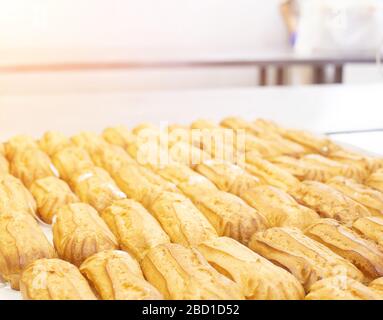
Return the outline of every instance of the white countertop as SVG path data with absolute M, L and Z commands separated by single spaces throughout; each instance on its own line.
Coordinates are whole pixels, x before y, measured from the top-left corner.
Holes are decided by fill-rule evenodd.
M 259 117 L 269 118 L 288 126 L 310 129 L 319 132 L 326 132 L 373 129 L 383 128 L 383 84 L 376 85 L 280 87 L 233 89 L 143 92 L 102 92 L 88 94 L 84 93 L 59 95 L 34 95 L 0 96 L 0 139 L 4 140 L 15 134 L 26 133 L 37 137 L 47 130 L 58 130 L 70 135 L 81 130 L 101 131 L 104 127 L 122 124 L 129 126 L 148 121 L 158 125 L 169 123 L 188 123 L 198 118 L 206 118 L 217 121 L 228 115 L 238 115 L 250 120 Z M 374 132 L 366 134 L 336 135 L 338 140 L 347 142 L 370 151 L 383 154 L 383 132 Z

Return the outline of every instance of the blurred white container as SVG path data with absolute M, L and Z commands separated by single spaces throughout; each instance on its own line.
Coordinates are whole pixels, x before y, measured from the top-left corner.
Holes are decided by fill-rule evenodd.
M 300 0 L 300 16 L 297 33 L 296 52 L 303 55 L 322 54 L 326 55 L 331 54 L 340 54 L 353 56 L 368 55 L 375 55 L 383 39 L 383 0 Z

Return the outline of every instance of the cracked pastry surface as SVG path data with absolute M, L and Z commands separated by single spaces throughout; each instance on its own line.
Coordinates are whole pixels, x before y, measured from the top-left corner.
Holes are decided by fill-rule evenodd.
M 12 214 L 13 211 L 23 212 L 32 216 L 36 218 L 36 204 L 35 200 L 29 190 L 25 188 L 25 187 L 20 180 L 9 174 L 0 175 L 0 215 L 5 213 L 8 214 Z
M 18 136 L 14 136 L 4 143 L 4 149 L 6 158 L 10 161 L 11 161 L 18 151 L 22 151 L 27 148 L 38 149 L 38 145 L 36 141 L 31 137 L 27 135 L 16 135 Z
M 50 156 L 52 156 L 57 152 L 67 147 L 73 146 L 73 145 L 69 138 L 60 132 L 54 131 L 48 131 L 43 135 L 39 141 L 39 146 L 44 152 Z
M 282 266 L 289 271 L 299 280 L 307 291 L 315 281 L 339 274 L 346 275 L 358 281 L 365 281 L 364 275 L 352 264 L 332 251 L 322 244 L 304 235 L 299 229 L 293 228 L 284 228 L 274 227 L 262 232 L 254 234 L 249 243 L 250 248 L 276 264 Z
M 31 264 L 23 271 L 20 283 L 20 287 L 23 298 L 27 300 L 96 300 L 96 297 L 86 280 L 75 266 L 65 261 L 58 259 L 40 259 Z
M 117 241 L 114 235 L 108 228 L 106 224 L 100 217 L 95 209 L 88 205 L 83 203 L 70 204 L 60 208 L 57 213 L 53 222 L 53 241 L 59 257 L 72 263 L 78 266 L 87 258 L 93 254 L 105 250 L 118 249 Z
M 1 277 L 10 282 L 11 288 L 19 290 L 19 280 L 21 272 L 27 265 L 35 260 L 43 258 L 54 258 L 56 255 L 54 248 L 48 241 L 38 224 L 31 216 L 18 212 L 12 212 L 12 214 L 0 214 L 0 273 Z
M 106 208 L 101 214 L 102 219 L 104 220 L 116 237 L 121 248 L 122 249 L 132 254 L 138 261 L 142 260 L 148 251 L 152 248 L 160 244 L 169 243 L 170 241 L 169 237 L 162 228 L 159 222 L 139 203 L 130 199 L 125 199 L 123 200 L 115 201 L 112 205 Z
M 248 204 L 259 211 L 267 220 L 270 227 L 296 227 L 302 230 L 319 219 L 319 215 L 313 210 L 299 204 L 288 194 L 282 190 L 268 185 L 254 187 L 241 196 Z
M 358 166 L 355 166 L 348 164 L 338 162 L 317 154 L 311 154 L 303 156 L 300 160 L 303 162 L 308 164 L 309 166 L 314 165 L 324 169 L 331 173 L 332 176 L 342 176 L 353 179 L 357 181 L 361 182 L 367 177 L 368 173 L 367 171 L 363 169 Z
M 213 237 L 217 237 L 217 232 L 202 213 L 198 210 L 188 198 L 180 194 L 168 192 L 162 192 L 151 205 L 149 210 L 159 222 L 172 241 L 187 246 L 197 244 Z
M 364 217 L 356 220 L 352 225 L 353 229 L 360 233 L 369 239 L 370 239 L 377 243 L 383 251 L 383 218 L 377 217 Z
M 368 209 L 337 190 L 325 184 L 314 181 L 304 181 L 296 188 L 291 190 L 292 196 L 300 203 L 318 212 L 322 217 L 335 219 L 342 223 L 349 226 L 357 219 L 361 217 L 370 216 L 371 214 Z
M 380 295 L 370 288 L 355 280 L 345 276 L 334 276 L 319 281 L 312 285 L 308 294 L 305 299 L 308 300 L 381 300 L 382 298 Z
M 80 271 L 92 285 L 103 300 L 160 300 L 164 298 L 158 290 L 145 280 L 138 262 L 130 256 L 127 252 L 115 250 L 110 250 L 97 253 L 86 259 L 80 266 Z
M 375 281 L 370 282 L 368 287 L 375 292 L 380 296 L 380 299 L 383 299 L 383 277 L 379 278 L 374 280 Z
M 363 205 L 370 211 L 372 215 L 379 216 L 383 217 L 383 193 L 368 187 L 353 180 L 342 177 L 336 177 L 327 182 L 327 184 L 338 190 L 359 203 Z
M 199 210 L 203 213 L 213 226 L 217 232 L 219 236 L 226 236 L 231 237 L 244 244 L 247 244 L 253 233 L 259 231 L 264 230 L 267 226 L 267 219 L 255 209 L 251 207 L 242 200 L 234 195 L 221 191 L 217 190 L 202 193 L 198 192 L 195 194 L 187 194 Z
M 60 179 L 55 177 L 47 177 L 35 181 L 30 187 L 30 191 L 36 201 L 37 207 L 37 213 L 40 219 L 46 223 L 51 224 L 53 216 L 54 216 L 60 207 L 70 203 L 74 203 L 79 202 L 78 197 L 72 192 L 67 183 Z
M 365 239 L 351 229 L 344 226 L 335 220 L 331 219 L 321 219 L 305 230 L 305 234 L 309 237 L 323 244 L 337 254 L 354 264 L 367 277 L 365 278 L 371 280 L 383 276 L 383 252 L 380 251 L 378 246 L 373 242 Z
M 74 191 L 78 196 L 81 201 L 89 204 L 99 212 L 101 212 L 107 207 L 112 204 L 113 201 L 126 198 L 126 195 L 119 189 L 114 181 L 104 169 L 97 167 L 93 167 L 91 168 L 77 171 L 77 173 L 71 177 L 71 185 Z
M 204 242 L 197 246 L 198 249 L 206 259 L 216 270 L 235 282 L 240 286 L 246 299 L 255 300 L 296 300 L 303 299 L 304 295 L 304 289 L 297 279 L 291 274 L 285 270 L 273 264 L 253 251 L 233 239 L 225 237 L 219 237 Z
M 78 147 L 74 146 L 72 147 L 68 147 L 61 149 L 54 154 L 51 158 L 54 165 L 57 169 L 59 173 L 61 178 L 69 183 L 71 178 L 77 171 L 94 166 L 90 157 L 88 153 L 84 150 Z
M 214 160 L 208 160 L 196 166 L 195 169 L 198 172 L 203 175 L 211 181 L 221 190 L 227 192 L 232 193 L 240 197 L 248 190 L 260 185 L 261 184 L 260 179 L 250 174 L 240 167 L 231 163 Z
M 379 169 L 371 174 L 365 181 L 364 183 L 368 186 L 373 188 L 381 192 L 383 192 L 383 169 Z
M 247 164 L 245 168 L 249 172 L 259 178 L 264 184 L 268 184 L 287 191 L 294 188 L 301 183 L 299 180 L 286 170 L 283 169 L 268 161 L 257 156 L 248 157 L 247 154 L 246 160 Z
M 27 148 L 17 152 L 10 163 L 10 173 L 21 180 L 28 189 L 34 181 L 43 178 L 51 176 L 58 176 L 58 172 L 51 162 L 49 157 L 45 153 L 39 149 L 35 148 Z
M 184 247 L 178 244 L 164 244 L 156 247 L 150 250 L 143 260 L 141 266 L 146 279 L 160 291 L 166 299 L 181 300 L 233 300 L 244 299 L 239 286 L 235 283 L 218 272 L 214 268 L 210 266 L 206 260 L 198 250 Z
M 135 140 L 135 138 L 134 134 L 129 131 L 126 127 L 122 126 L 115 126 L 117 127 L 113 127 L 107 128 L 103 131 L 102 136 L 106 141 L 112 144 L 117 145 L 121 147 L 126 151 L 130 144 L 131 143 Z

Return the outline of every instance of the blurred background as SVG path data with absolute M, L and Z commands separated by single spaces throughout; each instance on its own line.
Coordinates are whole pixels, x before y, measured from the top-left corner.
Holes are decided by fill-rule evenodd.
M 131 126 L 144 121 L 158 122 L 162 121 L 187 123 L 197 118 L 208 118 L 217 121 L 225 116 L 236 114 L 245 118 L 267 117 L 287 125 L 332 134 L 336 138 L 374 152 L 383 153 L 383 68 L 380 61 L 383 54 L 383 0 L 113 0 L 2 0 L 0 6 L 0 139 L 6 139 L 15 134 L 25 133 L 37 136 L 50 129 L 59 130 L 69 134 L 82 130 L 100 130 L 107 126 L 121 123 Z
M 13 94 L 26 94 L 105 91 L 136 90 L 166 90 L 266 86 L 275 85 L 300 85 L 332 83 L 354 84 L 383 82 L 383 72 L 376 63 L 383 43 L 383 0 L 377 0 L 234 0 L 71 0 L 61 1 L 39 0 L 0 1 L 0 93 Z

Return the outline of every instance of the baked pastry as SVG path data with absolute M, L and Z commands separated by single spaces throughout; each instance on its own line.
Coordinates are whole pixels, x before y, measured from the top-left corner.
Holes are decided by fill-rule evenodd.
M 102 137 L 97 134 L 93 132 L 92 132 L 85 131 L 71 137 L 71 140 L 73 144 L 79 147 L 85 149 L 91 155 L 94 149 L 105 147 L 104 146 L 108 144 L 107 143 Z
M 65 261 L 58 259 L 40 259 L 28 265 L 28 267 L 23 271 L 20 283 L 20 288 L 23 298 L 27 300 L 96 300 L 96 297 L 86 280 L 75 266 Z
M 243 169 L 239 166 L 228 162 L 219 161 L 215 160 L 208 160 L 198 165 L 195 168 L 196 171 L 203 175 L 215 184 L 220 190 L 235 194 L 240 197 L 248 190 L 260 185 L 260 180 L 256 177 L 250 174 Z
M 69 138 L 60 132 L 54 131 L 47 131 L 42 137 L 39 141 L 39 147 L 47 154 L 51 157 L 57 152 L 67 147 L 73 146 L 72 143 Z
M 27 148 L 33 148 L 38 149 L 38 145 L 36 141 L 31 137 L 26 135 L 18 135 L 11 138 L 4 144 L 5 154 L 6 157 L 10 162 L 18 151 L 21 151 L 26 149 Z
M 285 191 L 289 191 L 291 189 L 296 187 L 300 183 L 299 180 L 287 171 L 275 165 L 268 161 L 257 156 L 252 156 L 250 157 L 247 153 L 246 158 L 247 164 L 245 168 L 249 172 L 259 178 L 263 183 L 271 185 L 281 189 Z
M 284 228 L 274 227 L 263 232 L 255 233 L 248 244 L 250 248 L 272 262 L 283 267 L 289 271 L 299 280 L 307 291 L 314 282 L 337 274 L 346 275 L 356 280 L 361 281 L 365 280 L 364 275 L 352 264 L 332 251 L 322 244 L 305 236 L 298 228 Z
M 72 192 L 67 183 L 60 179 L 55 177 L 47 177 L 35 181 L 30 187 L 30 191 L 35 199 L 37 206 L 37 213 L 40 219 L 46 223 L 51 224 L 53 216 L 57 213 L 58 209 L 66 204 L 79 202 L 78 197 Z
M 283 169 L 287 171 L 302 181 L 305 180 L 313 180 L 321 182 L 325 182 L 335 175 L 333 172 L 327 168 L 321 167 L 315 164 L 309 164 L 299 159 L 293 157 L 285 156 L 280 156 L 269 159 L 272 163 Z
M 380 300 L 383 298 L 373 290 L 359 282 L 355 280 L 345 276 L 334 276 L 319 281 L 312 285 L 308 294 L 305 299 L 308 300 Z
M 9 164 L 6 158 L 1 153 L 0 156 L 0 175 L 3 175 L 9 173 Z
M 9 281 L 12 288 L 18 290 L 19 284 L 20 273 L 27 265 L 35 260 L 43 258 L 54 258 L 56 255 L 54 249 L 47 239 L 36 221 L 29 215 L 16 211 L 11 214 L 0 214 L 0 276 L 7 281 Z
M 335 161 L 325 157 L 318 154 L 311 154 L 302 156 L 301 161 L 309 165 L 314 165 L 323 168 L 327 170 L 334 176 L 338 175 L 353 179 L 360 182 L 364 180 L 367 176 L 368 172 L 364 169 L 363 169 L 358 166 L 342 163 Z
M 210 264 L 219 272 L 236 282 L 241 288 L 246 299 L 255 300 L 296 300 L 303 299 L 304 295 L 304 289 L 297 279 L 287 271 L 273 264 L 233 239 L 225 237 L 219 237 L 204 242 L 198 245 L 198 249 Z
M 128 150 L 127 149 L 131 143 L 133 143 L 136 139 L 135 135 L 129 131 L 126 127 L 122 126 L 118 126 L 116 127 L 112 127 L 108 128 L 103 131 L 102 136 L 105 140 L 111 144 L 117 145 L 121 147 L 126 150 Z
M 273 140 L 269 140 L 252 135 L 247 133 L 244 140 L 244 150 L 246 153 L 255 151 L 257 153 L 261 156 L 267 158 L 279 156 L 284 154 L 288 154 L 291 152 L 290 148 L 287 148 L 282 144 L 277 141 Z M 237 142 L 237 148 L 241 149 L 240 148 Z
M 376 279 L 370 283 L 368 287 L 375 292 L 380 296 L 380 299 L 383 299 L 383 277 Z
M 17 152 L 10 163 L 10 171 L 14 176 L 18 178 L 23 182 L 25 186 L 29 188 L 34 181 L 43 178 L 51 176 L 57 176 L 59 175 L 56 169 L 51 162 L 49 157 L 45 153 L 39 149 L 35 148 L 27 148 Z
M 194 121 L 193 121 L 190 126 L 191 129 L 219 129 L 220 127 L 220 126 L 209 120 L 203 119 L 199 119 Z
M 252 188 L 242 195 L 242 199 L 246 201 L 251 206 L 259 211 L 267 220 L 270 227 L 296 227 L 302 230 L 319 219 L 318 214 L 313 210 L 299 204 L 288 194 L 282 190 L 268 185 L 263 185 Z
M 51 158 L 54 165 L 57 169 L 62 179 L 69 183 L 71 178 L 77 171 L 94 166 L 90 157 L 88 153 L 84 150 L 78 147 L 74 146 L 72 147 L 67 147 L 56 152 Z
M 336 177 L 332 179 L 326 183 L 359 203 L 363 205 L 374 215 L 383 217 L 383 193 L 368 187 L 353 180 L 342 177 Z
M 264 230 L 267 226 L 267 222 L 264 216 L 262 215 L 255 209 L 246 204 L 243 200 L 236 196 L 225 192 L 216 190 L 203 193 L 199 192 L 187 195 L 193 202 L 196 206 L 206 217 L 214 227 L 219 236 L 228 236 L 246 245 L 254 232 Z
M 20 180 L 16 178 L 9 174 L 0 175 L 0 215 L 4 213 L 10 214 L 14 211 L 23 212 L 32 216 L 36 218 L 36 203 L 31 193 L 25 187 Z
M 340 149 L 333 152 L 329 155 L 329 158 L 338 162 L 348 164 L 355 166 L 359 166 L 360 168 L 365 170 L 368 172 L 373 172 L 383 167 L 383 163 L 382 158 L 378 158 L 364 155 L 357 152 L 348 150 L 344 148 L 340 148 Z
M 311 208 L 319 213 L 322 217 L 335 219 L 349 226 L 358 218 L 362 217 L 371 216 L 370 212 L 363 206 L 332 187 L 322 183 L 314 181 L 304 181 L 296 188 L 291 190 L 291 195 L 301 204 Z
M 95 289 L 100 297 L 104 300 L 159 300 L 164 298 L 158 290 L 145 280 L 138 262 L 135 260 L 126 252 L 115 250 L 110 250 L 97 253 L 88 258 L 81 264 L 80 269 L 81 273 L 85 276 Z
M 90 155 L 93 161 L 96 166 L 101 167 L 107 171 L 108 171 L 111 176 L 119 175 L 119 170 L 125 165 L 136 164 L 135 160 L 129 156 L 129 155 L 125 150 L 120 147 L 116 145 L 107 144 L 102 147 L 94 149 Z
M 204 192 L 204 190 L 217 190 L 217 187 L 208 179 L 202 175 L 196 172 L 184 164 L 176 163 L 172 163 L 157 169 L 156 173 L 166 180 L 172 183 L 178 187 L 179 187 L 181 191 L 183 187 L 187 188 L 186 184 L 193 184 L 197 188 Z
M 182 141 L 181 141 L 172 145 L 169 149 L 169 155 L 170 159 L 188 166 L 194 168 L 194 166 L 207 160 L 211 158 L 209 154 L 201 149 Z
M 334 252 L 353 263 L 365 275 L 367 279 L 372 280 L 383 275 L 383 254 L 376 245 L 376 244 L 371 241 L 364 239 L 355 232 L 332 219 L 321 219 L 305 230 L 305 234 L 309 237 L 323 244 Z
M 180 194 L 168 192 L 162 192 L 151 205 L 149 210 L 159 222 L 172 241 L 186 246 L 198 244 L 213 237 L 217 237 L 217 233 L 213 227 L 206 218 L 193 204 L 188 198 Z
M 381 192 L 383 192 L 383 169 L 379 169 L 371 174 L 364 182 L 367 186 L 371 187 Z
M 101 214 L 102 219 L 106 222 L 110 229 L 116 237 L 121 248 L 134 256 L 138 261 L 142 260 L 148 250 L 157 245 L 171 242 L 170 241 L 168 236 L 164 231 L 158 221 L 139 203 L 130 199 L 125 199 L 123 200 L 115 201 L 112 205 L 106 208 Z
M 142 261 L 141 266 L 146 279 L 158 289 L 166 299 L 179 300 L 206 300 L 215 299 L 236 300 L 244 298 L 238 285 L 219 273 L 212 267 L 208 263 L 201 253 L 195 249 L 184 247 L 178 244 L 164 244 L 151 249 Z
M 105 250 L 114 249 L 118 248 L 117 240 L 113 234 L 108 228 L 104 221 L 98 215 L 97 211 L 87 204 L 81 203 L 76 203 L 60 207 L 53 221 L 53 241 L 59 257 L 72 263 L 78 266 L 87 258 L 93 254 Z
M 77 173 L 71 177 L 71 185 L 74 191 L 78 196 L 81 201 L 89 204 L 99 212 L 101 212 L 107 207 L 112 204 L 113 201 L 126 198 L 126 196 L 117 186 L 114 181 L 104 169 L 94 166 L 94 167 L 87 169 L 77 171 Z
M 381 248 L 383 252 L 383 218 L 377 217 L 364 217 L 356 220 L 352 225 L 353 229 L 360 233 L 367 238 L 372 240 L 378 244 Z
M 146 208 L 150 207 L 151 204 L 159 194 L 165 191 L 174 192 L 179 192 L 176 186 L 172 183 L 165 180 L 148 169 L 138 165 L 135 164 L 131 165 L 124 165 L 113 177 L 118 186 L 128 197 L 141 203 Z

